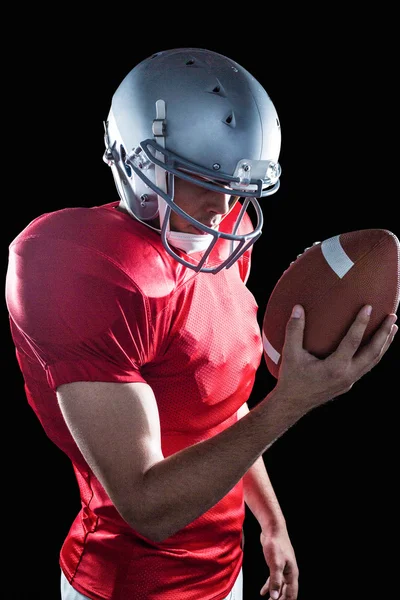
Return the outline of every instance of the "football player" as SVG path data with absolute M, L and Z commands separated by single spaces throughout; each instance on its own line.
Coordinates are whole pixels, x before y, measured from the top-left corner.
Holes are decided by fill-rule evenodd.
M 119 199 L 89 207 L 66 208 L 38 216 L 11 242 L 6 287 L 11 330 L 28 400 L 49 438 L 71 459 L 82 505 L 68 532 L 60 552 L 62 600 L 154 600 L 222 600 L 242 598 L 243 528 L 246 503 L 260 524 L 260 541 L 270 575 L 260 593 L 285 600 L 298 598 L 298 566 L 284 518 L 261 456 L 277 438 L 311 409 L 344 392 L 383 356 L 395 332 L 392 315 L 356 359 L 354 339 L 360 340 L 369 318 L 364 308 L 330 362 L 315 360 L 301 347 L 305 316 L 299 305 L 289 322 L 280 375 L 275 388 L 250 412 L 247 404 L 263 352 L 255 298 L 247 286 L 253 245 L 262 233 L 263 216 L 259 201 L 279 190 L 281 130 L 277 112 L 264 87 L 243 67 L 226 56 L 205 49 L 180 48 L 158 52 L 134 66 L 115 91 L 104 126 L 105 161 L 112 171 Z

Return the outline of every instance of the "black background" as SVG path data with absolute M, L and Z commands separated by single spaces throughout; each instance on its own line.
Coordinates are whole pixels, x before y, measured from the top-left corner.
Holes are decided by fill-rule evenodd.
M 276 107 L 282 124 L 281 189 L 263 203 L 265 222 L 262 238 L 254 246 L 252 271 L 248 284 L 259 305 L 260 323 L 268 297 L 281 273 L 305 247 L 339 233 L 371 227 L 387 228 L 400 236 L 397 180 L 398 138 L 395 46 L 392 31 L 393 14 L 382 11 L 350 17 L 343 7 L 321 13 L 289 8 L 279 15 L 274 7 L 231 6 L 216 16 L 214 7 L 186 6 L 172 15 L 169 8 L 145 6 L 130 8 L 117 5 L 112 12 L 41 14 L 8 15 L 13 42 L 5 49 L 3 135 L 4 188 L 3 259 L 5 277 L 8 244 L 36 215 L 68 206 L 92 206 L 118 199 L 110 171 L 103 162 L 103 125 L 113 92 L 127 72 L 139 61 L 157 51 L 175 47 L 201 47 L 223 53 L 243 65 L 264 85 Z M 380 597 L 392 597 L 396 561 L 393 551 L 398 533 L 398 438 L 397 434 L 399 345 L 397 339 L 379 365 L 344 395 L 307 415 L 280 438 L 263 456 L 287 522 L 300 570 L 299 600 Z M 49 441 L 27 403 L 8 330 L 7 312 L 4 304 L 4 432 L 3 519 L 7 525 L 3 545 L 8 560 L 2 571 L 9 599 L 59 599 L 58 553 L 80 504 L 72 468 L 65 456 Z M 256 599 L 268 573 L 260 546 L 258 524 L 248 511 L 245 523 L 244 600 Z M 272 388 L 275 382 L 262 362 L 249 404 L 254 407 Z

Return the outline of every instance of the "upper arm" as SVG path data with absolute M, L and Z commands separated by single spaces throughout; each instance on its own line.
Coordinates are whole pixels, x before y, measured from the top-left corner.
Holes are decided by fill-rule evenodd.
M 146 527 L 139 509 L 143 504 L 140 500 L 141 489 L 144 473 L 162 459 L 159 415 L 156 400 L 152 390 L 147 384 L 139 382 L 127 383 L 87 382 L 83 381 L 61 385 L 57 390 L 57 396 L 60 408 L 69 429 L 81 453 L 122 517 L 140 533 L 146 536 Z

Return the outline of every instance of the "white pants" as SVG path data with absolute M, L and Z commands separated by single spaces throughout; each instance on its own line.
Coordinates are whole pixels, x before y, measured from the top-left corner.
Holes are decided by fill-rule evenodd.
M 61 570 L 61 600 L 90 600 L 85 596 L 76 591 L 69 583 L 66 578 L 63 572 Z M 234 586 L 232 590 L 224 600 L 243 600 L 243 574 L 241 569 L 238 576 Z

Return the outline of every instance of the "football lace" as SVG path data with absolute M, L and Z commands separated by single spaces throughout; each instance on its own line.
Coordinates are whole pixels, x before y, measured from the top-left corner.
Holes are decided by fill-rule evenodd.
M 290 265 L 291 265 L 301 256 L 308 250 L 312 247 L 316 245 L 318 245 L 322 243 L 319 241 L 317 241 L 313 243 L 312 246 L 308 247 L 306 247 L 302 253 L 298 254 L 295 260 L 290 263 Z

